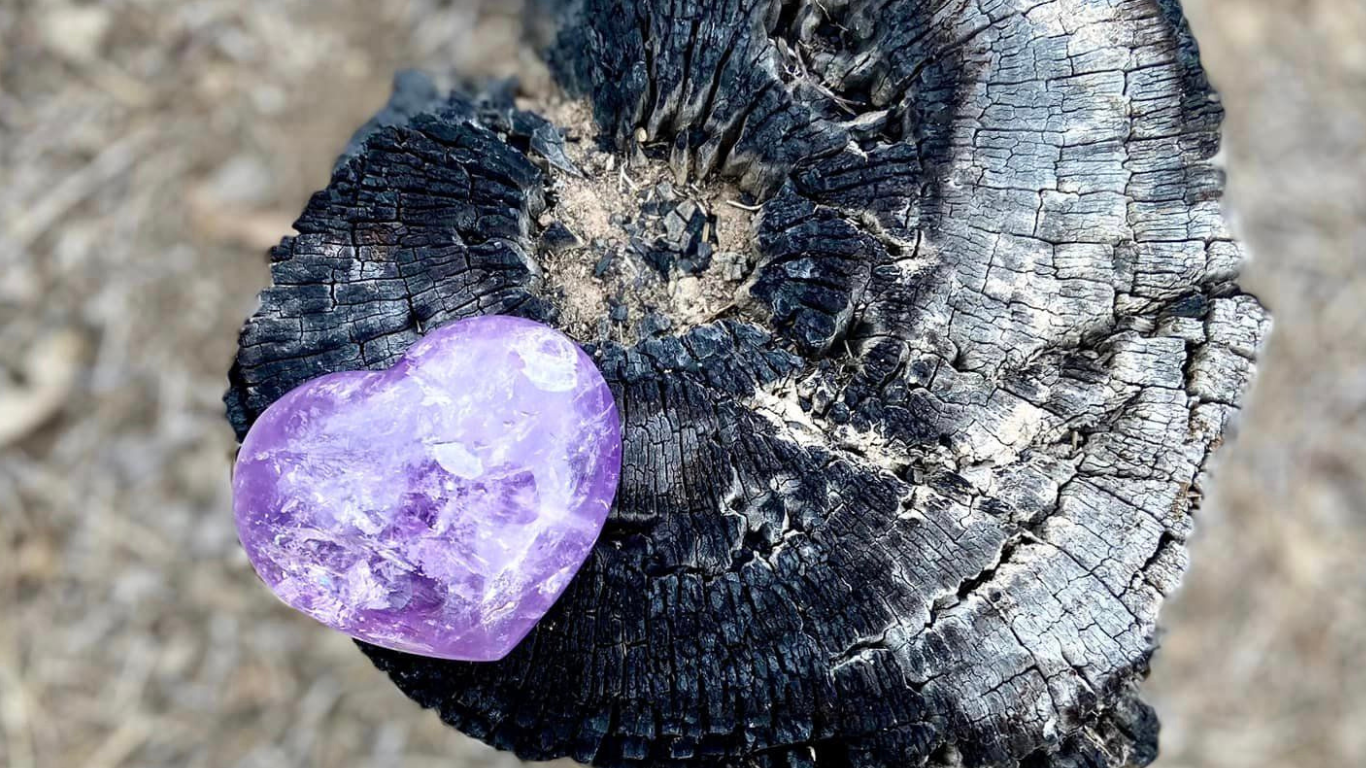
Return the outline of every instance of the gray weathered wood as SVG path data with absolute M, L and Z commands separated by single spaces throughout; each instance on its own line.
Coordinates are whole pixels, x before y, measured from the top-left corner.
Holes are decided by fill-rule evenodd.
M 1159 606 L 1178 583 L 1209 457 L 1235 415 L 1269 319 L 1234 282 L 1242 255 L 1220 218 L 1219 105 L 1201 71 L 1193 40 L 1171 0 L 546 0 L 559 30 L 546 55 L 562 85 L 591 101 L 604 137 L 626 157 L 660 143 L 678 179 L 729 178 L 762 203 L 751 238 L 750 306 L 708 323 L 654 320 L 633 343 L 588 337 L 625 417 L 625 471 L 616 506 L 596 553 L 547 620 L 503 663 L 471 666 L 364 648 L 404 691 L 460 729 L 531 759 L 569 755 L 599 765 L 905 766 L 1119 766 L 1152 761 L 1157 721 L 1136 695 L 1154 646 Z M 543 122 L 498 96 L 437 100 L 409 81 L 385 118 L 370 126 L 273 256 L 274 283 L 245 329 L 226 402 L 239 436 L 273 399 L 306 379 L 337 369 L 386 367 L 429 326 L 495 311 L 561 321 L 536 249 L 544 221 L 558 217 L 556 192 L 568 173 Z

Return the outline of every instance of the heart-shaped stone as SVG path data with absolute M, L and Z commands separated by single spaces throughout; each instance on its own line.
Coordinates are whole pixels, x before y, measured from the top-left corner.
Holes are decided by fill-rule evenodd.
M 235 517 L 241 541 L 257 573 L 284 602 L 327 625 L 375 645 L 426 656 L 477 661 L 504 657 L 552 606 L 593 548 L 615 496 L 621 465 L 621 426 L 611 392 L 591 359 L 564 334 L 535 322 L 504 315 L 463 320 L 428 333 L 386 372 L 340 372 L 309 381 L 280 398 L 259 417 L 242 443 L 233 480 Z

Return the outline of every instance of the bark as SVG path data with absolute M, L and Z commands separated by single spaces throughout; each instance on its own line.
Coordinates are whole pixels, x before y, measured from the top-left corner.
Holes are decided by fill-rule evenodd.
M 659 146 L 678 180 L 730 179 L 758 202 L 744 277 L 751 301 L 705 323 L 652 315 L 635 336 L 582 338 L 596 353 L 625 418 L 625 468 L 615 507 L 596 551 L 554 610 L 505 661 L 488 665 L 438 661 L 362 646 L 401 689 L 458 729 L 530 759 L 569 756 L 598 765 L 908 766 L 1144 766 L 1156 756 L 1157 720 L 1136 693 L 1155 645 L 1158 607 L 1178 583 L 1209 457 L 1235 416 L 1269 318 L 1234 282 L 1242 255 L 1220 218 L 1219 109 L 1177 5 L 1170 0 L 548 0 L 537 7 L 556 22 L 546 56 L 562 86 L 590 101 L 604 140 L 627 160 Z M 239 438 L 268 403 L 303 381 L 334 370 L 386 367 L 428 328 L 476 314 L 509 313 L 564 325 L 563 296 L 551 289 L 542 234 L 561 240 L 557 190 L 577 173 L 558 132 L 500 92 L 442 98 L 411 78 L 357 140 L 272 258 L 274 281 L 244 329 L 226 403 Z

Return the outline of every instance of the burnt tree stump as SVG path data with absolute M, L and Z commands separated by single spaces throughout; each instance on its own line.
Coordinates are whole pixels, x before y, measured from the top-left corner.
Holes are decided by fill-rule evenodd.
M 441 97 L 424 77 L 407 75 L 272 256 L 273 283 L 244 329 L 225 401 L 238 437 L 277 396 L 322 373 L 387 367 L 431 326 L 490 312 L 525 316 L 564 328 L 591 349 L 614 390 L 625 422 L 624 471 L 617 501 L 597 549 L 552 613 L 506 660 L 488 665 L 424 659 L 362 646 L 407 694 L 456 728 L 529 759 L 569 756 L 602 766 L 1143 766 L 1156 756 L 1157 719 L 1136 694 L 1155 645 L 1158 608 L 1186 568 L 1186 542 L 1211 452 L 1234 417 L 1269 318 L 1234 282 L 1242 256 L 1220 217 L 1219 108 L 1175 0 L 542 0 L 534 11 L 554 28 L 544 51 L 558 82 L 575 101 L 544 99 L 544 109 L 518 108 L 510 85 Z

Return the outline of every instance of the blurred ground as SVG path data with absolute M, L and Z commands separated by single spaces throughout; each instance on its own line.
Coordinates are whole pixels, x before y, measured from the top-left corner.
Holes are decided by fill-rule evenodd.
M 226 480 L 233 443 L 219 402 L 238 327 L 267 278 L 263 250 L 285 232 L 351 132 L 383 101 L 393 69 L 406 65 L 483 74 L 516 71 L 510 3 L 354 0 L 110 0 L 100 5 L 4 0 L 0 8 L 0 755 L 7 768 L 513 765 L 512 761 L 452 732 L 405 700 L 344 639 L 281 607 L 258 585 L 234 539 Z M 1217 494 L 1206 504 L 1187 587 L 1163 615 L 1168 631 L 1149 688 L 1165 720 L 1164 767 L 1361 766 L 1366 760 L 1366 387 L 1366 5 L 1356 0 L 1189 0 L 1189 12 L 1228 108 L 1229 204 L 1258 257 L 1245 280 L 1277 313 L 1278 327 L 1241 435 L 1217 468 Z
M 1255 256 L 1242 282 L 1272 308 L 1277 323 L 1241 431 L 1216 467 L 1213 496 L 1206 504 L 1184 589 L 1162 615 L 1168 630 L 1148 690 L 1163 719 L 1163 767 L 1366 766 L 1366 3 L 1357 0 L 1190 0 L 1186 5 L 1207 66 L 1227 109 L 1225 153 L 1229 177 L 1226 208 Z

